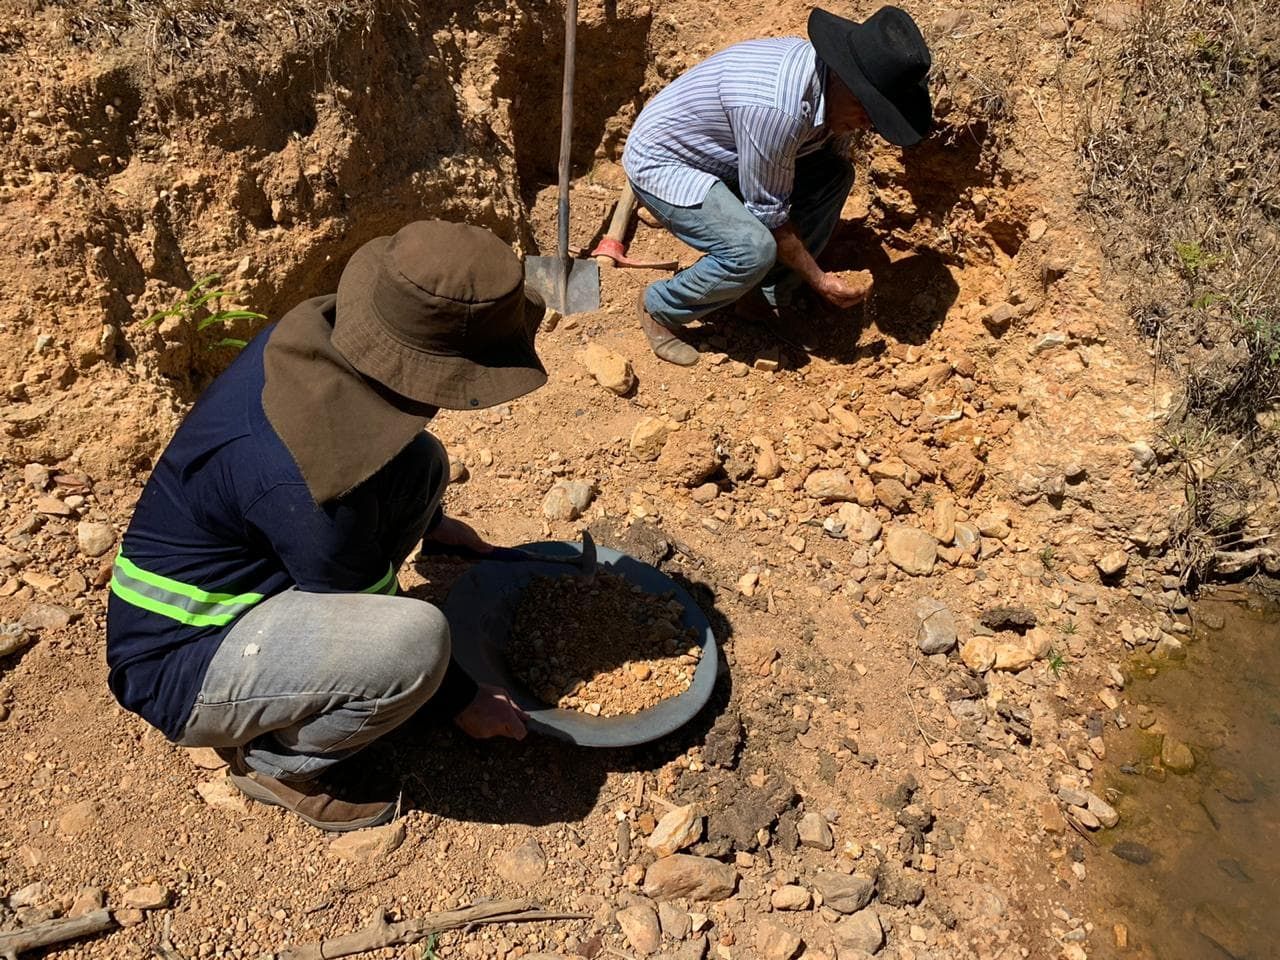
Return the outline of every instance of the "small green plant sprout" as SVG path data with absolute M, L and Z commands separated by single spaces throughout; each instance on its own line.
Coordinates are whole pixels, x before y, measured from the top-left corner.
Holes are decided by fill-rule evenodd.
M 1061 652 L 1055 648 L 1051 648 L 1048 664 L 1055 677 L 1060 677 L 1061 673 L 1065 666 L 1065 660 Z
M 202 332 L 208 328 L 241 320 L 259 321 L 267 319 L 265 315 L 246 309 L 222 309 L 220 300 L 235 296 L 232 292 L 215 287 L 223 277 L 219 274 L 212 274 L 199 280 L 178 300 L 168 308 L 152 315 L 142 322 L 145 327 L 170 317 L 180 317 L 195 325 L 197 331 Z M 231 337 L 223 337 L 211 346 L 243 348 L 248 341 Z
M 1056 558 L 1056 549 L 1051 545 L 1046 545 L 1041 550 L 1038 555 L 1040 561 L 1045 570 L 1053 570 Z
M 1190 277 L 1194 277 L 1218 264 L 1222 260 L 1219 256 L 1206 252 L 1198 241 L 1193 240 L 1183 242 L 1175 241 L 1173 245 L 1176 254 L 1185 273 Z
M 436 949 L 439 935 L 436 933 L 430 933 L 422 944 L 419 956 L 419 960 L 438 960 L 438 956 Z
M 1074 636 L 1078 631 L 1078 626 L 1074 620 L 1066 620 L 1061 626 L 1061 632 L 1067 636 Z

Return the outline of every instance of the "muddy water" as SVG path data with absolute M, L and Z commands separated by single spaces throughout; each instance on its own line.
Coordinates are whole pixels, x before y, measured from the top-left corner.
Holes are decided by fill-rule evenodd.
M 1108 763 L 1100 784 L 1117 792 L 1121 826 L 1098 837 L 1101 856 L 1094 859 L 1094 873 L 1105 905 L 1099 913 L 1125 928 L 1121 936 L 1107 930 L 1107 941 L 1129 941 L 1123 950 L 1110 944 L 1099 954 L 1171 960 L 1210 960 L 1229 957 L 1253 960 L 1280 957 L 1280 610 L 1257 601 L 1230 603 L 1215 599 L 1199 606 L 1197 626 L 1184 663 L 1153 666 L 1149 660 L 1135 661 L 1122 712 L 1131 726 L 1109 740 Z M 1175 774 L 1161 759 L 1162 737 L 1179 738 L 1191 748 L 1196 764 L 1188 774 Z

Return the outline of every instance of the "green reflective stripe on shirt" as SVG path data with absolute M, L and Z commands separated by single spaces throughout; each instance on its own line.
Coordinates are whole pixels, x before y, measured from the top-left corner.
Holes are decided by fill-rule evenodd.
M 228 624 L 264 598 L 260 593 L 233 594 L 209 592 L 182 582 L 143 570 L 118 553 L 111 583 L 112 592 L 130 604 L 190 626 L 219 626 Z
M 395 576 L 395 568 L 389 564 L 387 573 L 378 581 L 371 586 L 361 591 L 363 593 L 378 593 L 392 595 L 396 594 L 398 586 Z
M 115 563 L 117 570 L 123 570 L 130 578 L 171 593 L 202 602 L 220 604 L 246 604 L 251 605 L 262 600 L 264 595 L 256 593 L 248 593 L 237 595 L 204 591 L 197 587 L 166 577 L 143 570 L 124 557 L 123 553 L 118 553 Z
M 139 593 L 123 584 L 118 578 L 113 577 L 110 587 L 112 592 L 126 602 L 140 608 L 169 618 L 190 626 L 223 626 L 235 619 L 236 614 L 232 613 L 210 615 L 193 613 L 178 607 Z

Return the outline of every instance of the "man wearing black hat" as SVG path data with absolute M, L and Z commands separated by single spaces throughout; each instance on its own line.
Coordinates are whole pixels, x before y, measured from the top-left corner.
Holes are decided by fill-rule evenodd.
M 173 437 L 144 490 L 116 560 L 108 609 L 108 682 L 117 699 L 183 747 L 216 747 L 230 765 L 230 781 L 252 799 L 287 808 L 322 830 L 351 830 L 384 822 L 395 813 L 394 798 L 333 776 L 333 768 L 428 704 L 473 736 L 524 737 L 524 717 L 501 689 L 474 684 L 450 659 L 449 625 L 431 604 L 397 595 L 397 570 L 419 541 L 472 553 L 492 549 L 469 525 L 444 515 L 440 505 L 450 469 L 444 448 L 422 428 L 440 409 L 475 410 L 511 400 L 542 386 L 547 376 L 533 348 L 535 307 L 527 310 L 521 264 L 510 248 L 486 230 L 430 220 L 361 246 L 343 271 L 336 294 L 308 299 L 254 339 L 202 396 Z
M 638 198 L 672 233 L 704 254 L 698 262 L 669 279 L 649 285 L 637 306 L 639 321 L 657 357 L 676 364 L 692 365 L 698 355 L 681 330 L 692 319 L 738 301 L 757 287 L 766 307 L 765 317 L 785 339 L 796 337 L 783 312 L 802 282 L 839 308 L 859 303 L 870 290 L 851 288 L 814 261 L 829 240 L 852 184 L 847 135 L 868 127 L 898 146 L 912 146 L 928 133 L 933 119 L 926 77 L 932 60 L 918 28 L 907 12 L 887 5 L 860 24 L 818 9 L 810 13 L 807 41 L 797 37 L 742 42 L 718 53 L 675 80 L 643 109 L 628 139 L 622 162 Z

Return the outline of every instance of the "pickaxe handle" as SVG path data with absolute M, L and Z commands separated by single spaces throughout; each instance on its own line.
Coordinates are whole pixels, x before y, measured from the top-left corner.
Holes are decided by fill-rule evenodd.
M 638 202 L 629 180 L 625 186 L 615 207 L 606 233 L 591 254 L 602 268 L 619 267 L 627 267 L 653 269 L 678 269 L 678 261 L 665 261 L 645 262 L 633 260 L 626 255 L 625 235 Z

